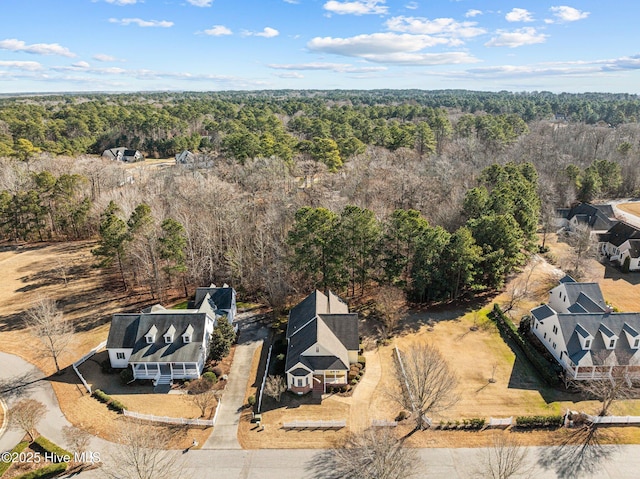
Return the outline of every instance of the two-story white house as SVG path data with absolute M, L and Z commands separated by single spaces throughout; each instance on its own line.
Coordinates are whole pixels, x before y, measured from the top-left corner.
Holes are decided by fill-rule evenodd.
M 615 371 L 625 371 L 632 377 L 640 377 L 640 313 L 614 313 L 605 302 L 598 283 L 579 283 L 565 275 L 560 284 L 549 292 L 549 303 L 535 308 L 531 312 L 532 317 L 531 330 L 562 367 L 568 380 L 585 380 L 610 376 Z
M 636 271 L 640 270 L 640 229 L 621 221 L 612 227 L 605 233 L 598 235 L 599 247 L 599 251 L 604 255 L 608 257 L 610 261 L 623 265 L 626 259 L 629 258 L 629 271 Z
M 181 310 L 166 309 L 160 305 L 156 305 L 140 313 L 117 314 L 113 316 L 106 347 L 108 351 L 111 367 L 116 368 L 126 368 L 131 366 L 134 379 L 153 379 L 154 385 L 169 384 L 175 379 L 193 379 L 201 377 L 208 354 L 210 338 L 217 320 L 223 318 L 232 322 L 236 311 L 235 298 L 235 290 L 229 287 L 217 288 L 213 285 L 209 288 L 199 288 L 196 297 L 197 307 Z M 218 304 L 212 298 L 217 297 Z
M 349 366 L 357 362 L 359 349 L 358 316 L 356 313 L 349 313 L 348 306 L 338 297 L 330 292 L 326 295 L 316 290 L 290 311 L 286 335 L 288 343 L 285 368 L 288 389 L 296 393 L 301 394 L 311 391 L 321 394 L 326 392 L 326 385 L 347 385 Z

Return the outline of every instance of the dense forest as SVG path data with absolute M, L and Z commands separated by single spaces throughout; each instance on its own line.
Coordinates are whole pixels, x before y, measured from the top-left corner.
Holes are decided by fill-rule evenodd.
M 640 144 L 639 99 L 636 95 L 387 90 L 383 91 L 293 91 L 40 96 L 0 98 L 0 237 L 7 241 L 46 241 L 97 238 L 96 263 L 117 273 L 124 288 L 146 288 L 161 300 L 168 286 L 189 288 L 210 282 L 230 282 L 243 293 L 281 307 L 289 293 L 323 286 L 354 297 L 373 284 L 399 285 L 415 301 L 449 300 L 501 287 L 506 277 L 536 248 L 536 231 L 549 228 L 555 207 L 582 200 L 634 195 L 640 190 L 637 177 Z M 95 156 L 114 145 L 139 149 L 149 157 L 169 157 L 187 148 L 208 161 L 165 169 L 141 165 L 133 168 Z

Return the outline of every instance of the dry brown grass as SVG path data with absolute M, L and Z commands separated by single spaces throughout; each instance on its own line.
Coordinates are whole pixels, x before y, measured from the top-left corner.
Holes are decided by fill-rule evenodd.
M 622 203 L 617 205 L 617 209 L 618 208 L 626 212 L 636 216 L 640 218 L 640 202 L 632 202 L 630 203 Z

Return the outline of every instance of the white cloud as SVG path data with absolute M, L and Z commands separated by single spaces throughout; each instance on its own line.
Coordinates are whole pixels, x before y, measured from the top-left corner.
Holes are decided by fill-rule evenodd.
M 133 24 L 137 25 L 140 27 L 157 27 L 168 28 L 173 26 L 175 24 L 173 22 L 164 20 L 160 21 L 154 20 L 143 20 L 139 18 L 121 18 L 123 19 L 110 18 L 109 21 L 110 23 L 114 23 L 126 26 Z
M 469 63 L 478 61 L 472 56 L 463 52 L 433 53 L 417 53 L 422 49 L 439 45 L 451 43 L 449 39 L 425 35 L 419 35 L 388 33 L 375 33 L 346 38 L 320 37 L 313 38 L 306 46 L 313 51 L 362 58 L 372 62 L 385 63 L 392 63 L 410 65 L 429 65 L 453 63 Z
M 38 71 L 44 69 L 40 63 L 32 61 L 6 61 L 0 60 L 0 68 L 8 68 L 21 70 L 26 71 Z
M 330 0 L 323 5 L 323 8 L 331 13 L 342 15 L 345 14 L 359 15 L 372 14 L 386 14 L 388 10 L 388 7 L 383 5 L 386 0 L 361 0 L 341 2 L 334 0 Z
M 474 9 L 470 9 L 465 13 L 465 17 L 470 18 L 475 17 L 479 15 L 481 15 L 484 13 L 480 10 Z
M 260 32 L 243 31 L 242 34 L 244 36 L 256 36 L 268 38 L 272 38 L 275 37 L 279 35 L 279 31 L 273 28 L 269 27 L 266 27 Z
M 498 36 L 494 37 L 484 45 L 488 47 L 506 47 L 513 48 L 527 45 L 543 43 L 545 42 L 548 35 L 538 33 L 535 28 L 529 27 L 524 28 L 512 31 L 498 30 L 497 32 Z
M 509 22 L 530 22 L 534 21 L 532 14 L 528 10 L 520 8 L 514 8 L 506 14 L 505 19 Z
M 84 61 L 80 61 L 73 64 L 72 65 L 72 66 L 80 68 L 90 68 L 90 64 L 88 62 Z
M 0 49 L 19 52 L 44 55 L 58 55 L 68 57 L 74 57 L 77 56 L 66 48 L 56 43 L 50 44 L 41 43 L 28 45 L 23 41 L 15 39 L 8 39 L 0 41 Z
M 321 62 L 311 62 L 313 63 L 293 64 L 269 64 L 268 67 L 273 69 L 284 70 L 292 70 L 297 71 L 310 70 L 314 71 L 325 70 L 340 73 L 368 73 L 387 70 L 387 68 L 382 66 L 378 67 L 359 67 L 348 64 Z
M 122 6 L 127 5 L 132 5 L 137 3 L 137 0 L 104 0 L 108 3 Z
M 228 28 L 222 25 L 215 25 L 211 28 L 206 30 L 205 29 L 203 33 L 207 35 L 213 36 L 217 36 L 232 35 L 232 31 Z
M 439 35 L 444 37 L 457 38 L 469 38 L 486 33 L 486 30 L 478 27 L 476 22 L 458 22 L 451 18 L 437 18 L 432 20 L 422 17 L 409 17 L 399 16 L 388 19 L 386 23 L 387 28 L 392 31 L 423 35 Z
M 297 72 L 284 72 L 282 73 L 274 73 L 274 75 L 280 78 L 291 79 L 303 79 L 304 77 L 305 76 Z
M 299 4 L 299 1 L 297 0 L 282 0 L 286 3 L 291 4 Z
M 410 2 L 404 7 L 410 10 L 415 10 L 419 8 L 419 6 L 417 2 L 414 1 Z
M 187 0 L 189 4 L 199 7 L 210 7 L 213 1 L 214 0 Z
M 581 11 L 572 7 L 566 6 L 555 6 L 550 8 L 550 10 L 556 18 L 555 22 L 561 23 L 577 21 L 589 17 L 590 12 Z M 547 23 L 554 23 L 554 19 L 553 21 L 548 19 L 544 21 Z
M 119 61 L 117 58 L 110 55 L 102 54 L 97 54 L 92 57 L 92 58 L 97 61 L 104 62 L 112 62 Z

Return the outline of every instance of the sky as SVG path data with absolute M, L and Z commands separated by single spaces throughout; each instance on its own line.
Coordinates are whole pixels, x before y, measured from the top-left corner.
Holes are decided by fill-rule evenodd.
M 283 89 L 463 89 L 493 91 L 612 92 L 640 93 L 640 0 L 631 0 L 277 0 L 0 0 L 0 93 L 96 91 L 121 92 L 171 90 L 200 91 Z

